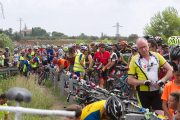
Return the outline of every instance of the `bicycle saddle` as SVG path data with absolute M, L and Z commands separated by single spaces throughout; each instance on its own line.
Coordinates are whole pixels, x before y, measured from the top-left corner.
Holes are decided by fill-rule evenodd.
M 115 67 L 121 70 L 119 71 L 128 71 L 128 68 L 127 67 L 117 66 Z
M 111 78 L 107 80 L 107 82 L 112 81 L 114 81 L 114 78 Z
M 32 95 L 31 94 L 27 89 L 23 88 L 14 87 L 14 88 L 9 89 L 6 94 L 8 100 L 15 100 L 19 102 L 25 101 L 23 102 L 29 103 L 31 100 Z

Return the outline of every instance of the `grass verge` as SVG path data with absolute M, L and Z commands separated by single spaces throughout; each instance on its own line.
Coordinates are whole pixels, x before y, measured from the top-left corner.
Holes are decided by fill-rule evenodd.
M 0 93 L 6 93 L 8 90 L 9 89 L 13 87 L 19 87 L 28 89 L 31 93 L 32 94 L 32 98 L 30 103 L 26 103 L 22 102 L 21 105 L 22 107 L 29 108 L 44 109 L 48 109 L 53 106 L 53 95 L 46 93 L 48 92 L 43 92 L 41 89 L 41 87 L 38 87 L 37 84 L 34 84 L 34 81 L 32 77 L 27 81 L 26 78 L 18 76 L 14 76 L 16 77 L 8 78 L 8 80 L 0 80 Z M 23 114 L 22 116 L 22 120 L 54 120 L 53 116 L 34 115 L 29 114 Z M 14 120 L 15 113 L 9 113 L 9 115 L 8 120 Z M 16 106 L 16 101 L 8 101 L 8 106 Z

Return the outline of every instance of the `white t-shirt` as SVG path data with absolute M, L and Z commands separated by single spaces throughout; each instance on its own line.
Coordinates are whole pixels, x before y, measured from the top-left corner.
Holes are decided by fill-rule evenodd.
M 18 62 L 19 55 L 17 54 L 13 54 L 14 58 L 14 61 L 17 62 Z

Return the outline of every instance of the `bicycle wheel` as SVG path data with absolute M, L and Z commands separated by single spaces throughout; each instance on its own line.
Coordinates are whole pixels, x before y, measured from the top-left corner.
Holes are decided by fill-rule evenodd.
M 41 73 L 38 77 L 38 83 L 40 86 L 43 80 L 44 73 Z

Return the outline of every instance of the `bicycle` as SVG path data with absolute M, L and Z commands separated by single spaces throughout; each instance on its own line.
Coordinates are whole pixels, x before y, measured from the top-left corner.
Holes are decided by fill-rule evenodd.
M 41 85 L 41 84 L 45 85 L 46 80 L 47 82 L 49 71 L 49 67 L 45 66 L 42 66 L 41 72 L 38 76 L 38 84 Z

